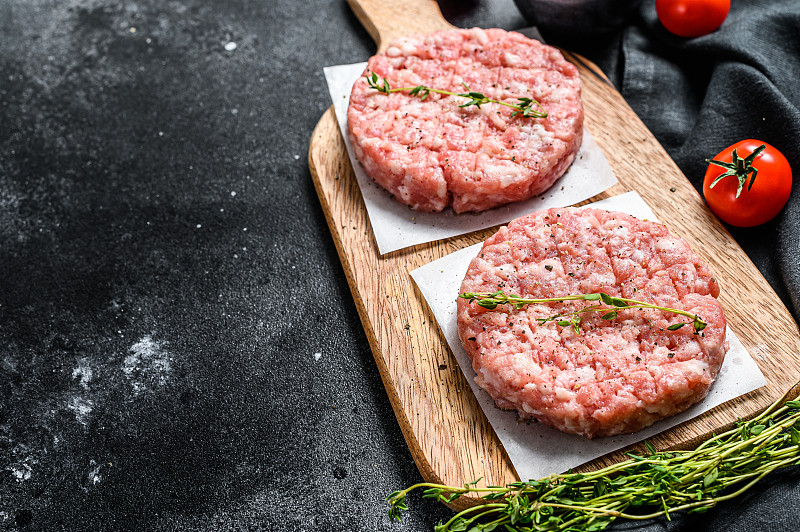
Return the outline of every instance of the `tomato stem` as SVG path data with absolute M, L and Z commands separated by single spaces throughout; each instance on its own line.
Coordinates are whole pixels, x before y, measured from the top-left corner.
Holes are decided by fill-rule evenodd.
M 732 162 L 727 162 L 710 159 L 706 159 L 707 163 L 716 165 L 726 169 L 726 171 L 718 176 L 711 184 L 709 188 L 712 188 L 722 179 L 729 176 L 735 176 L 738 180 L 738 185 L 736 194 L 736 198 L 738 199 L 747 180 L 749 175 L 752 174 L 747 188 L 748 192 L 752 187 L 757 175 L 757 169 L 751 165 L 756 157 L 767 147 L 764 143 L 744 159 L 739 156 L 735 148 L 732 153 Z

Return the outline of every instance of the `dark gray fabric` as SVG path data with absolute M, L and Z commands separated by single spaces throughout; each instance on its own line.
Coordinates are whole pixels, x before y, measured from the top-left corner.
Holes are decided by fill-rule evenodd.
M 800 3 L 795 0 L 764 2 L 736 0 L 724 25 L 713 34 L 693 39 L 679 38 L 668 33 L 658 21 L 653 1 L 643 3 L 637 20 L 624 30 L 616 81 L 626 99 L 697 188 L 701 187 L 706 164 L 704 160 L 737 141 L 746 138 L 755 138 L 773 145 L 784 153 L 795 171 L 793 193 L 787 206 L 775 220 L 761 227 L 748 229 L 728 227 L 796 317 L 800 316 L 800 217 L 800 82 Z
M 800 3 L 796 0 L 771 1 L 735 0 L 727 20 L 719 30 L 702 38 L 686 39 L 670 35 L 658 21 L 653 0 L 643 2 L 639 12 L 618 33 L 590 41 L 578 38 L 555 43 L 582 53 L 602 67 L 637 113 L 696 187 L 700 189 L 707 164 L 703 161 L 738 140 L 752 137 L 769 143 L 782 151 L 794 169 L 793 192 L 788 204 L 775 220 L 755 229 L 728 228 L 796 317 L 800 319 L 800 137 Z M 616 523 L 612 529 L 654 532 L 692 532 L 700 530 L 727 532 L 764 531 L 795 531 L 800 529 L 800 470 L 796 468 L 768 477 L 747 493 L 705 514 L 677 515 L 671 520 Z

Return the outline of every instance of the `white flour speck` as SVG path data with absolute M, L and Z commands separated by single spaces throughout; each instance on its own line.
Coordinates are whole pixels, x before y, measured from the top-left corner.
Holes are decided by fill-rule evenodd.
M 15 479 L 19 482 L 23 482 L 31 478 L 32 471 L 29 465 L 22 463 L 15 463 L 6 467 L 6 470 L 10 471 Z
M 237 192 L 236 194 L 236 191 L 231 191 L 230 195 L 233 197 L 236 196 Z
M 77 366 L 73 369 L 72 374 L 73 379 L 79 378 L 81 386 L 86 390 L 87 390 L 92 379 L 93 375 L 88 359 L 84 358 L 80 358 L 77 362 Z
M 199 229 L 203 226 L 201 224 L 197 224 L 196 227 L 198 229 Z
M 0 364 L 0 367 L 8 371 L 14 372 L 17 368 L 17 362 L 13 359 L 7 354 L 6 354 Z
M 102 481 L 102 476 L 100 473 L 101 465 L 99 464 L 93 468 L 89 471 L 88 475 L 88 480 L 91 484 L 95 485 Z M 94 460 L 90 460 L 90 467 L 96 464 Z
M 313 354 L 315 361 L 321 360 L 320 359 L 323 353 L 318 352 L 317 352 Z
M 295 160 L 299 160 L 300 159 L 300 155 L 296 154 L 293 156 Z
M 68 408 L 74 412 L 76 418 L 82 425 L 86 426 L 88 423 L 88 419 L 92 411 L 94 404 L 89 400 L 81 397 L 75 396 L 69 400 Z
M 232 51 L 236 49 L 237 47 L 237 43 L 232 41 L 230 42 L 229 42 L 224 45 L 224 49 L 227 51 Z
M 122 369 L 126 377 L 130 380 L 136 394 L 146 391 L 149 383 L 163 386 L 167 381 L 171 368 L 170 355 L 164 348 L 164 343 L 153 340 L 149 334 L 129 348 L 130 353 L 123 361 Z

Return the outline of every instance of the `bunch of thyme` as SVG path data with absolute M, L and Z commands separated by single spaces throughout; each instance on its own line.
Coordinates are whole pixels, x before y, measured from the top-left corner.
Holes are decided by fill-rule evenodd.
M 779 469 L 800 464 L 800 401 L 786 401 L 789 391 L 759 416 L 749 421 L 739 420 L 734 428 L 707 440 L 693 451 L 657 452 L 649 442 L 645 442 L 649 454 L 640 456 L 629 453 L 630 459 L 593 472 L 556 474 L 542 479 L 499 486 L 477 487 L 477 481 L 456 487 L 423 482 L 388 496 L 390 518 L 400 520 L 401 510 L 407 510 L 405 499 L 409 492 L 424 488 L 422 497 L 451 503 L 466 493 L 478 494 L 484 502 L 460 512 L 433 528 L 437 532 L 489 532 L 494 530 L 520 532 L 567 530 L 576 532 L 603 530 L 617 519 L 645 520 L 663 516 L 669 520 L 672 512 L 704 512 L 720 502 L 734 498 L 746 491 L 767 474 Z
M 535 299 L 528 299 L 513 295 L 507 295 L 500 290 L 493 293 L 463 293 L 458 296 L 489 310 L 494 310 L 499 304 L 508 304 L 518 309 L 530 304 L 536 304 L 567 301 L 587 301 L 596 303 L 570 312 L 557 314 L 542 318 L 537 318 L 537 322 L 542 323 L 554 321 L 561 326 L 572 326 L 577 334 L 580 334 L 580 314 L 592 312 L 604 312 L 600 319 L 611 320 L 617 318 L 619 310 L 640 309 L 655 309 L 669 312 L 691 318 L 691 322 L 681 322 L 670 325 L 665 329 L 673 331 L 679 329 L 685 325 L 691 325 L 697 334 L 708 325 L 700 317 L 687 311 L 654 305 L 646 302 L 625 298 L 611 296 L 605 293 L 578 294 L 551 298 Z
M 424 101 L 432 92 L 445 95 L 461 97 L 469 100 L 463 104 L 459 105 L 460 108 L 474 106 L 480 109 L 483 104 L 493 103 L 509 107 L 515 110 L 510 117 L 520 115 L 526 118 L 546 118 L 548 114 L 537 100 L 525 97 L 519 97 L 516 104 L 492 99 L 481 93 L 472 91 L 464 82 L 465 93 L 457 93 L 420 85 L 413 87 L 392 88 L 386 78 L 381 78 L 374 72 L 370 75 L 366 76 L 369 87 L 387 95 L 391 93 L 408 91 L 410 96 L 417 96 Z

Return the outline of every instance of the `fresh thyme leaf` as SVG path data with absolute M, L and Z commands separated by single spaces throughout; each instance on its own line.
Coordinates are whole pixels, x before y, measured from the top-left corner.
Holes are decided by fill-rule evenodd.
M 596 498 L 600 497 L 605 494 L 608 490 L 608 483 L 601 479 L 593 485 L 593 497 Z
M 460 519 L 447 529 L 450 532 L 464 532 L 467 530 L 467 526 L 469 526 L 469 522 L 464 519 Z
M 460 498 L 462 494 L 460 493 L 453 493 L 443 502 L 450 503 L 451 503 Z
M 693 321 L 693 326 L 696 331 L 701 331 L 705 328 L 707 324 L 701 320 L 696 315 Z
M 500 530 L 519 532 L 567 530 L 578 532 L 603 530 L 618 519 L 643 520 L 670 516 L 682 511 L 689 513 L 704 512 L 720 502 L 734 498 L 750 489 L 759 479 L 773 471 L 796 465 L 800 460 L 800 401 L 785 401 L 788 393 L 751 421 L 737 423 L 732 429 L 710 437 L 695 449 L 660 453 L 648 442 L 644 442 L 648 454 L 640 456 L 631 454 L 629 460 L 579 475 L 570 473 L 552 475 L 543 479 L 511 483 L 504 487 L 492 486 L 480 487 L 474 482 L 458 487 L 421 483 L 391 494 L 387 499 L 390 505 L 389 515 L 396 520 L 406 508 L 405 495 L 419 488 L 432 493 L 460 494 L 471 493 L 481 496 L 482 502 L 457 513 L 434 528 L 435 532 L 474 532 Z
M 717 480 L 719 473 L 718 468 L 714 468 L 711 472 L 706 475 L 703 480 L 703 488 L 707 488 L 713 484 Z
M 488 310 L 493 310 L 502 304 L 508 304 L 519 310 L 526 305 L 534 304 L 569 301 L 601 301 L 612 308 L 605 307 L 599 304 L 586 306 L 570 312 L 559 313 L 548 317 L 537 318 L 537 322 L 541 324 L 554 321 L 561 326 L 573 326 L 576 334 L 580 334 L 580 314 L 592 312 L 604 312 L 600 319 L 609 320 L 615 319 L 618 315 L 618 309 L 632 310 L 639 309 L 657 309 L 691 318 L 692 322 L 682 322 L 671 325 L 665 329 L 672 331 L 677 330 L 686 325 L 692 325 L 697 334 L 708 326 L 700 317 L 687 311 L 667 307 L 663 307 L 642 301 L 618 297 L 613 297 L 603 292 L 587 294 L 579 294 L 549 298 L 533 299 L 523 298 L 514 294 L 506 295 L 501 289 L 492 293 L 465 293 L 459 294 L 460 298 L 467 299 Z
M 382 79 L 374 72 L 373 72 L 365 76 L 369 87 L 379 92 L 387 95 L 396 92 L 408 92 L 410 96 L 417 96 L 423 101 L 432 93 L 464 98 L 468 101 L 459 105 L 460 109 L 473 106 L 479 109 L 485 104 L 492 103 L 509 107 L 513 109 L 512 118 L 518 115 L 528 118 L 546 118 L 548 114 L 537 100 L 526 97 L 517 98 L 517 103 L 506 102 L 489 98 L 482 93 L 473 91 L 464 83 L 465 93 L 459 93 L 420 85 L 413 87 L 392 88 L 387 79 Z
M 521 512 L 520 509 L 520 497 L 515 497 L 510 500 L 511 511 L 510 514 L 510 520 L 511 524 L 517 523 L 520 519 Z
M 429 95 L 430 91 L 425 87 L 420 85 L 415 87 L 411 90 L 409 94 L 413 96 L 419 95 L 421 100 L 425 100 Z

